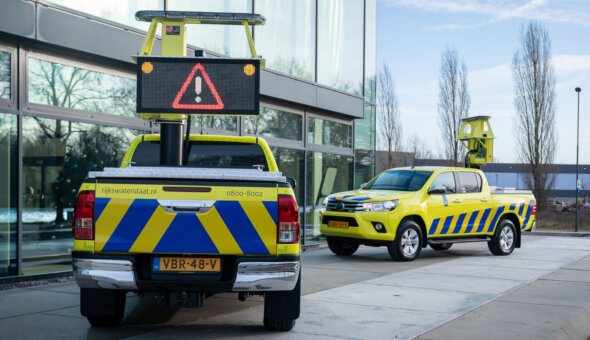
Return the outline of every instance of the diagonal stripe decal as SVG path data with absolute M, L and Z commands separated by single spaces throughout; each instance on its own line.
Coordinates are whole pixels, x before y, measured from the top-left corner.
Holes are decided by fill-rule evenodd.
M 518 214 L 521 220 L 523 217 L 523 212 L 525 204 L 526 203 L 521 203 L 520 206 Z
M 94 220 L 97 221 L 106 207 L 109 202 L 111 198 L 107 198 L 97 197 L 96 196 L 95 201 Z
M 234 254 L 239 255 L 243 253 L 239 246 L 217 211 L 214 206 L 206 213 L 196 215 L 218 250 L 222 254 Z
M 178 213 L 154 249 L 154 252 L 169 253 L 190 253 L 213 254 L 218 254 L 219 252 L 215 245 L 205 230 L 195 213 Z
M 96 219 L 95 242 L 95 250 L 101 252 L 109 238 L 113 233 L 126 213 L 128 209 L 133 201 L 132 199 L 124 198 L 112 198 L 107 206 L 103 210 L 98 219 Z
M 441 219 L 438 218 L 434 219 L 428 233 L 430 235 L 434 234 L 436 230 L 440 220 Z
M 532 213 L 532 208 L 534 204 L 534 200 L 531 200 L 529 203 L 526 213 L 526 216 L 522 226 L 521 229 L 525 229 L 526 228 Z
M 275 221 L 271 216 L 263 203 L 259 201 L 245 201 L 240 203 L 246 214 L 271 255 L 276 253 L 277 225 Z M 278 206 L 275 201 L 275 210 L 278 215 Z
M 278 202 L 274 201 L 265 201 L 261 202 L 263 203 L 268 213 L 274 221 L 274 225 L 278 225 Z
M 496 212 L 496 213 L 493 218 L 488 227 L 488 228 L 487 232 L 491 232 L 493 231 L 498 220 L 500 216 L 503 212 L 505 208 L 504 206 L 499 206 Z
M 133 253 L 145 252 L 150 253 L 152 252 L 168 228 L 175 216 L 175 214 L 164 211 L 161 206 L 158 206 L 138 237 L 129 251 Z
M 268 249 L 261 239 L 257 231 L 246 214 L 238 201 L 217 201 L 214 205 L 222 219 L 228 228 L 244 254 L 270 254 Z
M 151 199 L 135 199 L 104 246 L 101 251 L 108 252 L 128 252 L 152 215 L 158 206 L 159 206 L 157 200 Z
M 473 211 L 469 220 L 465 233 L 470 233 L 472 230 L 475 224 L 476 219 L 479 213 L 479 210 L 475 210 L 477 211 Z
M 478 228 L 476 232 L 478 233 L 482 232 L 485 225 L 487 221 L 489 215 L 491 211 L 491 208 L 486 208 L 488 209 L 485 209 L 479 224 Z
M 443 228 L 440 234 L 446 234 L 449 229 L 454 216 L 452 214 L 451 216 L 447 216 L 444 222 Z
M 516 204 L 514 203 L 510 205 L 509 210 L 510 211 L 514 210 L 516 206 Z
M 455 227 L 452 233 L 455 234 L 459 233 L 463 224 L 464 220 L 466 216 L 466 213 L 461 213 L 463 214 L 459 215 L 458 219 L 455 225 Z

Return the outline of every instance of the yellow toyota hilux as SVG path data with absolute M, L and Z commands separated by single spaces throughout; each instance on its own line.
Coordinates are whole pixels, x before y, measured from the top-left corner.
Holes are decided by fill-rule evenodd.
M 107 326 L 119 324 L 124 315 L 126 292 L 153 293 L 157 302 L 172 307 L 202 307 L 206 297 L 223 292 L 236 292 L 241 301 L 254 294 L 264 295 L 264 326 L 277 330 L 291 330 L 300 312 L 300 232 L 298 208 L 293 191 L 294 181 L 280 174 L 269 147 L 263 139 L 254 137 L 190 136 L 184 166 L 160 166 L 160 137 L 156 135 L 138 136 L 132 143 L 120 168 L 106 168 L 102 171 L 90 172 L 81 187 L 76 200 L 73 223 L 74 247 L 72 254 L 75 280 L 81 289 L 81 312 L 93 326 Z
M 326 235 L 329 248 L 337 255 L 352 255 L 360 245 L 387 246 L 389 254 L 394 260 L 411 261 L 418 257 L 422 248 L 429 245 L 436 250 L 447 250 L 455 243 L 481 241 L 486 241 L 491 252 L 496 255 L 508 255 L 521 244 L 521 231 L 533 229 L 537 203 L 531 192 L 527 191 L 494 188 L 492 192 L 483 173 L 478 169 L 430 167 L 396 168 L 385 171 L 357 190 L 329 195 L 324 201 L 325 210 L 321 217 L 321 234 Z

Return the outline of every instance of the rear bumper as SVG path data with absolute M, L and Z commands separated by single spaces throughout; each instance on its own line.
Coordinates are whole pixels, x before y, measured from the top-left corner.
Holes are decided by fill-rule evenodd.
M 193 278 L 185 279 L 185 274 L 174 277 L 168 276 L 165 281 L 146 276 L 144 266 L 143 274 L 139 274 L 141 263 L 133 256 L 116 255 L 112 256 L 79 252 L 72 252 L 74 277 L 79 287 L 88 288 L 117 289 L 135 291 L 190 290 L 200 290 L 208 292 L 247 291 L 254 292 L 277 291 L 289 291 L 294 289 L 300 273 L 300 264 L 299 256 L 288 256 L 245 258 L 236 258 L 233 275 L 227 280 L 221 278 L 217 280 Z

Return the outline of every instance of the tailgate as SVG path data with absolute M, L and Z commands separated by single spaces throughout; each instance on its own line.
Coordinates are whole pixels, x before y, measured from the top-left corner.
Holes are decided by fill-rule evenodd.
M 134 180 L 127 179 L 121 180 L 97 179 L 95 209 L 95 252 L 139 253 L 161 253 L 247 255 L 276 255 L 278 204 L 277 206 L 277 184 L 270 182 L 225 183 L 218 185 L 212 182 L 162 180 L 166 184 L 158 184 L 153 180 L 140 179 Z M 134 184 L 122 184 L 123 180 Z

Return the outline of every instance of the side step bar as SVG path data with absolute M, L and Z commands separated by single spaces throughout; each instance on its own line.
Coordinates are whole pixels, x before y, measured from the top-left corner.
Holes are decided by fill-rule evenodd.
M 492 237 L 486 236 L 482 237 L 478 237 L 462 238 L 444 238 L 428 239 L 427 242 L 429 244 L 435 244 L 454 243 L 462 243 L 475 242 L 479 242 L 490 241 Z

